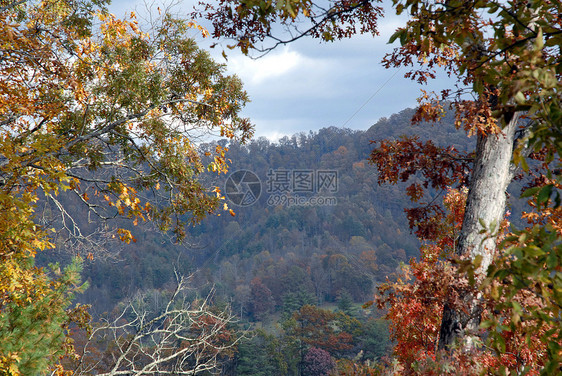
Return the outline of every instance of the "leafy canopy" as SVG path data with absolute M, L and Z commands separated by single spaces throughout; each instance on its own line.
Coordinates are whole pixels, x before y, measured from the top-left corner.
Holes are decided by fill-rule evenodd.
M 185 223 L 195 223 L 217 208 L 222 197 L 219 190 L 203 183 L 199 176 L 205 171 L 226 172 L 225 148 L 202 152 L 197 143 L 208 133 L 245 141 L 252 135 L 252 127 L 248 120 L 240 117 L 239 112 L 248 99 L 238 78 L 224 74 L 225 68 L 211 59 L 209 54 L 199 49 L 190 36 L 198 29 L 206 32 L 193 23 L 161 13 L 148 28 L 148 32 L 142 31 L 133 13 L 126 19 L 117 19 L 105 10 L 105 1 L 78 0 L 11 1 L 1 0 L 0 8 L 0 320 L 6 320 L 10 313 L 35 307 L 48 317 L 49 307 L 40 303 L 56 287 L 39 281 L 46 280 L 45 271 L 32 266 L 36 251 L 55 248 L 49 215 L 37 210 L 38 201 L 50 201 L 59 215 L 65 234 L 87 243 L 88 237 L 80 231 L 78 223 L 56 197 L 64 191 L 89 208 L 91 214 L 103 220 L 120 217 L 134 221 L 155 220 L 163 230 L 172 229 L 181 240 Z M 21 362 L 20 349 L 3 347 L 0 369 L 14 373 Z M 129 230 L 119 229 L 116 234 L 124 241 L 134 240 Z M 56 354 L 58 350 L 52 347 L 50 354 Z

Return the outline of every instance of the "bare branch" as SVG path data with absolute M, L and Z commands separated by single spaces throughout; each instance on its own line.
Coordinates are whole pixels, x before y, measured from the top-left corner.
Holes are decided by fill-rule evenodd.
M 188 302 L 185 293 L 187 286 L 186 279 L 175 274 L 179 283 L 159 313 L 150 312 L 145 301 L 147 296 L 140 294 L 126 306 L 114 320 L 93 330 L 82 352 L 82 356 L 74 371 L 76 375 L 87 375 L 95 369 L 100 376 L 132 375 L 195 375 L 205 371 L 216 372 L 220 364 L 220 357 L 227 356 L 229 352 L 243 336 L 235 338 L 228 327 L 235 319 L 228 309 L 217 312 L 210 307 L 211 294 L 201 301 Z M 94 344 L 101 338 L 111 338 L 106 354 L 106 359 L 92 359 Z
M 291 37 L 287 39 L 281 39 L 270 34 L 266 35 L 271 39 L 276 42 L 272 46 L 264 48 L 255 48 L 255 50 L 261 54 L 254 58 L 257 59 L 263 57 L 278 47 L 282 45 L 290 44 L 306 36 L 310 36 L 314 32 L 322 27 L 326 23 L 335 19 L 342 14 L 351 13 L 355 10 L 364 6 L 370 2 L 370 0 L 362 0 L 348 7 L 337 10 L 333 8 L 324 11 L 324 12 L 318 20 L 312 18 L 313 25 L 304 31 L 300 32 L 297 28 L 297 34 L 293 36 L 290 32 Z M 323 8 L 317 7 L 321 9 Z

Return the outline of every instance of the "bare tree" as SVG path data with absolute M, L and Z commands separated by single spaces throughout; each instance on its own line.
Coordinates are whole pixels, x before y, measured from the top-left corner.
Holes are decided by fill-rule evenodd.
M 160 312 L 150 312 L 142 302 L 142 297 L 130 301 L 116 318 L 97 327 L 91 331 L 74 368 L 74 375 L 98 375 L 103 376 L 126 375 L 195 375 L 205 372 L 215 373 L 219 371 L 220 360 L 232 354 L 232 349 L 244 335 L 238 337 L 227 327 L 235 321 L 229 309 L 215 310 L 209 305 L 212 293 L 203 300 L 189 302 L 185 293 L 187 286 L 185 278 L 179 277 L 177 286 Z M 106 348 L 104 353 L 100 353 L 100 344 Z

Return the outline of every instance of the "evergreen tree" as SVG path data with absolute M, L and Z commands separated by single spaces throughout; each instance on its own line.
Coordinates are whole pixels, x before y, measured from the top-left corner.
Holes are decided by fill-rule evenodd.
M 75 293 L 83 291 L 87 285 L 80 282 L 80 273 L 82 269 L 82 262 L 81 258 L 75 258 L 73 262 L 62 270 L 58 264 L 51 265 L 49 274 L 42 270 L 34 267 L 35 288 L 24 292 L 20 299 L 29 302 L 25 305 L 9 303 L 3 307 L 0 317 L 0 362 L 8 366 L 0 369 L 0 374 L 13 375 L 36 375 L 43 374 L 48 367 L 53 365 L 57 362 L 59 357 L 72 350 L 71 343 L 66 339 L 72 321 L 78 319 L 79 324 L 84 324 L 84 320 L 88 318 L 83 306 L 69 309 Z M 26 261 L 31 265 L 34 259 L 30 258 Z
M 354 308 L 354 303 L 352 295 L 345 289 L 341 289 L 338 295 L 337 302 L 338 311 L 339 310 L 347 315 L 352 316 L 357 312 Z

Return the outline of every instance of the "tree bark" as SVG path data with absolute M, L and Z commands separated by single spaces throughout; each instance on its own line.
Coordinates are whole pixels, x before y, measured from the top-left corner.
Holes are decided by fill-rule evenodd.
M 506 190 L 512 178 L 511 162 L 514 142 L 514 136 L 520 115 L 516 114 L 502 130 L 500 134 L 479 135 L 477 140 L 476 155 L 467 200 L 463 223 L 455 252 L 459 256 L 473 260 L 479 255 L 483 258 L 474 278 L 477 282 L 485 276 L 487 269 L 491 263 L 495 253 L 497 233 L 490 234 L 489 229 L 495 223 L 495 233 L 503 219 L 506 205 Z M 464 304 L 463 310 L 452 306 L 450 301 L 445 303 L 440 331 L 438 349 L 448 349 L 459 340 L 462 346 L 470 348 L 472 343 L 472 335 L 476 333 L 480 325 L 481 311 L 480 297 L 478 292 L 469 292 L 460 297 Z M 483 231 L 483 223 L 488 231 Z

